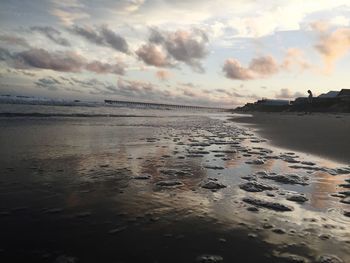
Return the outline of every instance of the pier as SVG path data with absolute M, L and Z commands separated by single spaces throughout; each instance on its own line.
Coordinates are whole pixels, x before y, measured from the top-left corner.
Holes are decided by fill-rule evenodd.
M 188 105 L 168 104 L 158 103 L 138 102 L 130 101 L 110 100 L 105 100 L 105 103 L 122 107 L 143 107 L 147 108 L 168 109 L 175 109 L 196 110 L 202 110 L 213 111 L 217 111 L 221 112 L 228 111 L 228 109 L 215 107 L 210 107 L 200 106 Z

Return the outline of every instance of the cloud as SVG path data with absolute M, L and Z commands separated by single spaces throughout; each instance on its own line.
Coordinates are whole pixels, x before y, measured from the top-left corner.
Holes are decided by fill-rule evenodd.
M 156 77 L 160 80 L 164 81 L 168 80 L 171 76 L 171 73 L 169 71 L 163 70 L 158 70 L 156 73 Z
M 7 68 L 7 72 L 9 73 L 16 74 L 21 74 L 27 76 L 32 77 L 36 76 L 36 74 L 30 71 L 23 70 L 17 69 L 13 69 Z
M 99 45 L 104 45 L 102 36 L 100 36 L 100 34 L 91 27 L 86 26 L 82 27 L 80 27 L 76 25 L 75 25 L 69 29 L 71 32 L 84 38 L 90 42 Z
M 50 76 L 50 77 L 45 78 L 41 78 L 34 82 L 38 87 L 46 89 L 53 91 L 59 90 L 58 89 L 58 85 L 61 85 L 62 83 L 56 79 Z
M 197 95 L 195 93 L 189 90 L 185 89 L 184 91 L 183 89 L 183 94 L 186 96 L 190 97 L 194 97 Z
M 0 47 L 0 61 L 7 61 L 11 60 L 13 56 L 12 57 L 11 51 L 10 53 L 7 49 Z
M 329 29 L 330 25 L 328 21 L 322 20 L 318 21 L 315 21 L 310 23 L 311 29 L 315 31 L 321 32 L 325 32 Z
M 177 32 L 169 34 L 165 42 L 165 45 L 168 51 L 176 60 L 184 62 L 189 65 L 196 67 L 199 67 L 200 65 L 198 60 L 202 59 L 207 55 L 206 44 L 208 43 L 208 39 L 206 35 L 203 31 L 197 30 L 191 32 L 182 30 L 175 31 Z
M 300 97 L 306 96 L 305 95 L 299 92 L 292 93 L 290 89 L 286 88 L 282 88 L 278 93 L 277 92 L 275 96 L 276 98 L 285 99 L 290 99 Z
M 52 9 L 52 14 L 59 18 L 62 22 L 65 25 L 69 25 L 73 24 L 76 20 L 80 20 L 85 18 L 89 18 L 91 16 L 86 13 L 77 11 L 67 11 L 63 9 L 58 8 L 53 10 Z
M 77 0 L 52 0 L 53 5 L 53 9 L 51 10 L 51 14 L 52 14 L 58 18 L 64 25 L 68 26 L 74 24 L 75 21 L 88 18 L 91 16 L 85 11 L 85 7 L 82 3 Z
M 287 52 L 282 63 L 281 68 L 286 70 L 290 70 L 294 67 L 296 67 L 302 70 L 308 69 L 312 67 L 312 65 L 305 59 L 303 51 L 297 48 L 289 48 L 287 51 Z
M 79 93 L 88 92 L 93 92 L 101 89 L 107 86 L 107 84 L 101 81 L 94 78 L 90 79 L 80 79 L 73 77 L 66 77 L 60 76 L 56 78 L 52 76 L 46 76 L 48 77 L 41 78 L 34 82 L 37 87 L 45 89 L 52 91 L 65 90 L 71 92 Z
M 6 61 L 8 65 L 18 69 L 36 68 L 53 70 L 63 72 L 80 72 L 84 70 L 100 74 L 106 73 L 110 73 L 119 75 L 123 75 L 125 72 L 125 65 L 121 62 L 114 64 L 105 63 L 98 61 L 88 61 L 82 56 L 77 53 L 71 51 L 67 51 L 49 52 L 43 49 L 31 49 L 24 51 L 16 53 L 11 53 L 4 49 L 0 49 L 0 59 Z
M 320 38 L 317 44 L 314 46 L 321 55 L 325 65 L 325 71 L 330 72 L 333 68 L 335 62 L 339 59 L 344 56 L 349 52 L 350 48 L 350 28 L 339 28 L 331 32 L 320 32 Z
M 274 1 L 242 1 L 247 4 L 245 7 L 242 3 L 236 3 L 241 6 L 235 15 L 227 16 L 227 20 L 223 20 L 224 24 L 236 30 L 237 32 L 236 37 L 250 37 L 257 38 L 271 35 L 277 32 L 286 31 L 299 31 L 304 21 L 311 17 L 323 15 L 324 17 L 333 16 L 338 13 L 343 13 L 348 7 L 348 1 L 346 0 L 329 1 L 325 0 L 311 1 L 307 1 L 307 5 L 304 0 L 296 0 L 292 1 L 279 1 L 277 5 Z
M 30 46 L 27 41 L 27 40 L 21 37 L 16 36 L 12 35 L 0 35 L 0 42 L 4 43 L 10 46 L 14 46 L 28 47 Z
M 129 52 L 129 48 L 127 43 L 125 39 L 111 30 L 105 25 L 97 28 L 87 27 L 89 26 L 80 27 L 76 25 L 70 28 L 71 32 L 84 38 L 90 42 L 97 45 L 109 47 L 115 50 L 123 53 L 127 53 Z
M 220 0 L 215 1 L 209 0 L 192 0 L 186 1 L 182 0 L 178 1 L 168 0 L 144 1 L 138 0 L 119 0 L 113 1 L 113 7 L 107 3 L 98 7 L 107 9 L 115 15 L 120 23 L 141 25 L 147 23 L 148 25 L 159 26 L 165 25 L 169 28 L 176 28 L 180 26 L 195 25 L 214 26 L 218 23 L 222 23 L 224 28 L 222 31 L 220 27 L 215 31 L 220 31 L 231 32 L 230 36 L 239 37 L 261 37 L 282 31 L 298 31 L 304 20 L 317 15 L 324 15 L 342 13 L 346 15 L 346 9 L 348 6 L 348 0 L 343 0 L 331 1 L 327 0 L 309 1 L 298 0 L 288 1 L 256 1 L 238 0 L 234 1 Z
M 231 79 L 246 80 L 252 79 L 256 78 L 255 73 L 251 70 L 242 66 L 238 60 L 234 59 L 227 59 L 222 69 L 226 77 Z
M 80 86 L 91 88 L 104 87 L 107 85 L 103 82 L 94 78 L 86 80 L 82 80 L 75 77 L 67 78 L 61 77 L 61 79 L 62 79 L 69 83 L 70 85 L 75 86 L 82 87 Z
M 219 88 L 220 89 L 216 89 L 215 92 L 227 95 L 228 96 L 234 96 L 234 93 L 231 92 L 225 89 Z
M 271 56 L 265 56 L 261 57 L 252 59 L 249 65 L 249 69 L 261 76 L 267 76 L 275 74 L 278 72 L 279 68 L 278 64 L 275 59 Z
M 140 81 L 130 80 L 125 80 L 119 79 L 118 84 L 118 88 L 127 90 L 126 89 L 130 91 L 135 94 L 143 94 L 146 92 L 151 92 L 155 89 L 155 85 L 149 82 Z
M 125 74 L 125 66 L 124 64 L 120 62 L 116 64 L 103 63 L 99 61 L 94 61 L 87 64 L 86 64 L 85 68 L 86 70 L 100 74 L 106 73 L 110 73 L 114 74 L 123 75 Z
M 136 56 L 137 55 L 139 59 L 143 60 L 146 64 L 151 65 L 158 67 L 166 67 L 171 66 L 171 64 L 167 55 L 164 51 L 161 46 L 156 45 L 149 43 L 151 44 L 145 44 L 140 47 L 136 52 Z
M 254 99 L 258 100 L 256 99 L 261 99 L 261 96 L 259 96 L 255 94 L 241 94 L 237 92 L 233 92 L 233 96 L 237 98 L 245 98 Z
M 283 60 L 281 64 L 280 64 L 270 55 L 253 58 L 250 62 L 248 67 L 242 66 L 238 60 L 232 58 L 226 60 L 222 68 L 223 72 L 227 78 L 241 80 L 249 80 L 263 78 L 268 77 L 274 75 L 278 73 L 282 70 L 291 70 L 294 66 L 302 70 L 308 69 L 312 67 L 306 60 L 302 51 L 296 48 L 291 48 L 287 50 L 287 51 Z
M 150 42 L 155 44 L 162 45 L 163 47 L 171 58 L 178 62 L 182 62 L 188 65 L 198 72 L 203 72 L 204 70 L 202 65 L 201 60 L 205 58 L 208 54 L 207 46 L 209 41 L 207 36 L 205 32 L 201 30 L 197 29 L 187 30 L 179 30 L 172 32 L 159 31 L 158 29 L 152 27 L 151 32 L 149 39 Z
M 117 2 L 115 7 L 116 11 L 115 12 L 119 14 L 126 14 L 133 13 L 139 10 L 142 5 L 144 4 L 145 0 L 121 0 Z
M 57 71 L 70 72 L 79 72 L 85 62 L 85 59 L 77 53 L 69 51 L 63 52 L 59 52 L 51 53 L 43 49 L 31 49 L 26 51 L 20 52 L 14 55 L 14 60 L 15 68 L 27 68 L 31 67 L 36 68 L 49 69 Z
M 181 30 L 169 34 L 165 42 L 165 46 L 167 50 L 172 57 L 178 61 L 181 61 L 191 66 L 200 70 L 203 70 L 202 65 L 201 67 L 200 59 L 203 59 L 208 54 L 207 47 L 208 40 L 207 36 L 203 31 L 199 30 L 193 30 L 192 32 Z
M 166 37 L 164 33 L 160 32 L 157 28 L 150 28 L 150 31 L 149 42 L 159 44 L 163 44 L 161 43 L 165 42 Z
M 95 83 L 90 80 L 86 81 L 84 80 L 80 80 L 74 77 L 68 78 L 60 77 L 64 80 L 68 82 L 72 85 L 76 85 L 89 86 L 96 84 L 97 83 Z
M 124 53 L 128 53 L 128 45 L 125 39 L 119 35 L 110 30 L 107 26 L 102 26 L 100 29 L 100 33 L 105 43 L 111 47 L 116 50 Z
M 52 27 L 48 26 L 34 26 L 30 28 L 30 30 L 39 32 L 55 43 L 62 46 L 66 46 L 66 47 L 70 46 L 70 42 L 66 39 L 61 37 L 61 32 Z
M 178 82 L 178 84 L 182 86 L 194 88 L 198 88 L 198 85 L 195 84 L 191 82 Z
M 57 71 L 70 72 L 78 72 L 81 70 L 82 66 L 85 62 L 85 59 L 77 53 L 71 51 L 59 52 L 51 53 L 43 49 L 28 49 L 30 50 L 20 52 L 15 55 L 15 68 L 26 68 L 31 67 L 36 68 L 49 69 Z
M 116 95 L 121 96 L 125 98 L 131 98 L 135 99 L 151 101 L 155 101 L 160 98 L 164 99 L 165 95 L 164 91 L 159 89 L 153 84 L 149 82 L 139 81 L 130 80 L 118 79 L 117 85 L 112 84 L 108 84 L 103 88 L 98 91 L 100 94 L 107 95 Z
M 226 90 L 226 89 L 219 88 L 219 89 L 214 90 L 215 92 L 226 95 L 227 97 L 242 98 L 258 99 L 261 98 L 261 97 L 254 94 L 242 94 L 235 91 L 235 89 L 231 88 L 230 90 Z

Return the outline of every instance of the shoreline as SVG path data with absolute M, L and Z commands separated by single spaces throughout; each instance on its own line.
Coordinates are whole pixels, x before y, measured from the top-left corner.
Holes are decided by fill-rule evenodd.
M 288 149 L 302 152 L 345 164 L 350 164 L 350 115 L 346 114 L 329 114 L 315 113 L 311 114 L 289 113 L 258 113 L 254 112 L 249 114 L 249 116 L 239 116 L 231 118 L 232 121 L 241 125 L 252 128 L 260 136 L 269 140 L 271 145 Z

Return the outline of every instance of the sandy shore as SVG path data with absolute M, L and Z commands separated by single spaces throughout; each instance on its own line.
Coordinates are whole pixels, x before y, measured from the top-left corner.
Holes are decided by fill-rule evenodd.
M 259 135 L 269 140 L 274 145 L 288 149 L 301 151 L 343 163 L 350 163 L 350 115 L 320 114 L 314 114 L 308 115 L 293 113 L 254 113 L 252 117 L 240 117 L 233 119 L 239 123 L 243 123 L 255 128 Z
M 160 117 L 95 117 L 97 109 L 82 109 L 94 117 L 66 117 L 77 110 L 66 107 L 59 110 L 65 117 L 21 117 L 0 118 L 0 262 L 92 262 L 192 263 L 215 262 L 275 263 L 306 262 L 350 262 L 350 232 L 346 231 L 350 223 L 350 166 L 322 160 L 271 146 L 254 133 L 227 119 L 233 116 L 229 114 L 166 116 L 167 111 Z M 51 108 L 43 108 L 44 113 L 50 112 L 57 113 Z

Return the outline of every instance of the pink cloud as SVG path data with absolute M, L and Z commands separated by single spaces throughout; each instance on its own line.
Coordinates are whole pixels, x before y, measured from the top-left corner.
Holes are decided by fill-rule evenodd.
M 328 73 L 332 70 L 335 62 L 344 56 L 349 52 L 350 48 L 350 28 L 339 28 L 332 32 L 320 32 L 320 38 L 318 42 L 315 46 L 316 49 L 321 55 L 325 65 L 325 72 Z

